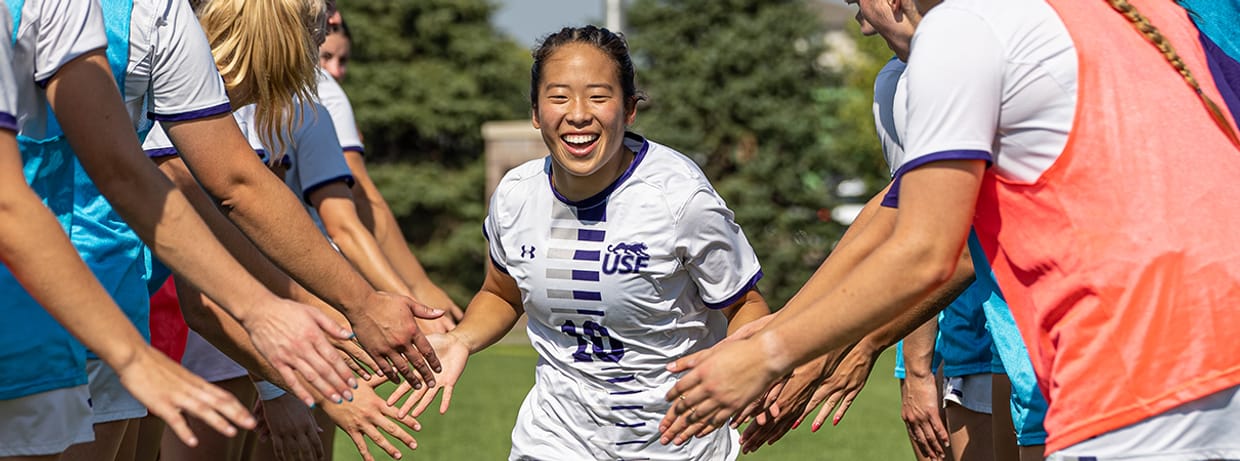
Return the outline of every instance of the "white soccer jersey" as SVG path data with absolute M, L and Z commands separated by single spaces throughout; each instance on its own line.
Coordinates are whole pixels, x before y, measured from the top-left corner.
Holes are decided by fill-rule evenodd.
M 360 137 L 351 103 L 343 89 L 326 71 L 320 68 L 318 72 L 317 85 L 320 102 L 330 114 L 339 143 L 344 151 L 355 151 L 360 153 L 364 152 L 364 147 Z
M 904 160 L 903 138 L 907 112 L 907 81 L 903 75 L 907 64 L 893 56 L 884 66 L 876 77 L 874 87 L 874 98 L 872 110 L 879 139 L 892 177 L 895 177 L 897 168 Z
M 49 124 L 52 116 L 43 87 L 48 81 L 65 64 L 91 51 L 103 49 L 108 44 L 98 1 L 52 0 L 27 0 L 22 5 L 11 56 L 12 70 L 16 79 L 15 93 L 17 98 L 16 124 L 21 135 L 36 139 L 42 139 L 61 134 Z
M 0 129 L 8 130 L 16 133 L 17 129 L 17 84 L 11 65 L 0 65 Z M 11 37 L 11 28 L 12 22 L 7 5 L 0 0 L 0 32 L 4 32 L 4 37 Z M 0 62 L 13 62 L 12 44 L 11 40 L 0 40 Z
M 352 186 L 353 176 L 345 161 L 329 114 L 323 105 L 313 102 L 302 102 L 297 107 L 299 111 L 305 111 L 298 124 L 291 132 L 283 159 L 289 168 L 285 175 L 285 182 L 305 203 L 312 217 L 319 223 L 318 215 L 308 204 L 308 194 L 317 188 L 336 181 L 343 181 Z M 255 119 L 255 106 L 251 104 L 243 107 L 232 113 L 256 153 L 265 159 L 269 152 L 262 143 Z M 149 156 L 175 155 L 176 151 L 157 122 L 142 146 Z
M 523 404 L 513 434 L 512 459 L 691 459 L 714 460 L 735 458 L 738 452 L 737 432 L 725 429 L 681 447 L 660 445 L 657 425 L 670 406 L 663 398 L 678 377 L 666 371 L 666 363 L 716 344 L 726 334 L 726 318 L 715 309 L 731 305 L 753 287 L 762 275 L 757 258 L 730 211 L 695 164 L 674 150 L 629 134 L 624 143 L 637 154 L 630 167 L 608 188 L 587 200 L 572 202 L 557 194 L 550 185 L 550 158 L 532 161 L 511 170 L 496 188 L 484 226 L 494 264 L 514 278 L 521 291 L 530 340 L 540 356 L 536 383 Z
M 926 14 L 913 37 L 907 75 L 908 86 L 906 156 L 899 168 L 900 173 L 936 160 L 979 159 L 991 161 L 1000 177 L 1022 182 L 1035 181 L 1061 154 L 1071 127 L 1076 103 L 1077 73 L 1076 50 L 1065 27 L 1053 9 L 1042 0 L 1018 0 L 1003 2 L 984 0 L 957 0 L 940 4 Z
M 148 120 L 161 121 L 186 121 L 230 112 L 229 100 L 213 59 L 207 39 L 187 1 L 135 0 L 130 20 L 129 57 L 125 81 L 124 101 L 137 130 L 149 124 Z

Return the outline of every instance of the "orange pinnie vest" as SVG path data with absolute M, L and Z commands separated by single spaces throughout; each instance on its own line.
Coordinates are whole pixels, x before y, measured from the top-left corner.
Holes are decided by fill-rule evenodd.
M 1041 385 L 1050 404 L 1046 421 L 1048 453 L 1142 420 L 1195 399 L 1240 384 L 1240 149 L 1231 143 L 1191 89 L 1157 49 L 1104 0 L 1048 0 L 1067 26 L 1079 56 L 1078 100 L 1074 124 L 1062 156 L 1034 183 L 1015 182 L 987 172 L 979 197 L 975 227 L 1026 342 Z M 1184 11 L 1168 0 L 1132 0 L 1133 4 L 1163 32 L 1211 98 L 1221 102 L 1192 24 Z

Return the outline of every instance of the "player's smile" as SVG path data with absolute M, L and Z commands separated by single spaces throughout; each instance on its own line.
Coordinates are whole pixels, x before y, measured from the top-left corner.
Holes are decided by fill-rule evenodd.
M 563 142 L 567 151 L 575 157 L 585 157 L 590 155 L 600 138 L 599 134 L 583 133 L 577 133 L 575 134 L 567 134 L 560 136 Z

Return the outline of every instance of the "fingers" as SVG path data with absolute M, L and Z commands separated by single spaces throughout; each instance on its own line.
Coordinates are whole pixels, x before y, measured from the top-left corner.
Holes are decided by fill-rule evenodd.
M 369 450 L 368 445 L 365 441 L 364 437 L 359 433 L 355 433 L 350 431 L 348 435 L 355 445 L 361 455 L 364 461 L 375 461 Z
M 843 418 L 848 409 L 850 408 L 858 393 L 858 391 L 852 391 L 845 396 L 835 413 L 833 420 L 833 425 L 837 425 Z
M 406 405 L 401 410 L 399 414 L 403 416 L 411 414 L 415 417 L 418 417 L 430 406 L 438 392 L 439 388 L 431 388 L 428 389 L 416 399 L 412 398 L 406 402 Z M 408 411 L 411 407 L 413 411 Z
M 667 365 L 667 369 L 673 373 L 677 373 L 696 367 L 698 363 L 699 363 L 710 355 L 713 349 L 706 349 L 679 359 Z
M 196 447 L 199 441 L 189 427 L 186 420 L 181 416 L 179 412 L 156 412 L 153 408 L 150 410 L 166 423 L 169 428 L 171 428 L 178 438 L 189 447 Z
M 373 423 L 363 428 L 363 430 L 367 437 L 371 439 L 371 441 L 382 449 L 391 457 L 397 459 L 401 459 L 403 455 L 400 450 L 393 446 L 387 438 L 382 435 L 377 427 Z M 399 430 L 394 432 L 404 433 Z
M 425 335 L 420 332 L 416 332 L 413 339 L 415 347 L 422 357 L 425 358 L 426 362 L 436 374 L 442 372 L 442 366 L 436 352 Z M 427 378 L 428 385 L 434 386 L 434 376 L 427 374 L 422 375 Z
M 446 386 L 444 389 L 443 397 L 442 397 L 439 411 L 441 415 L 446 414 L 450 405 L 451 400 L 453 392 L 454 386 Z
M 348 340 L 353 338 L 354 333 L 347 328 L 343 327 L 334 320 L 319 310 L 311 308 L 304 309 L 311 317 L 323 332 L 330 337 L 340 340 Z
M 289 387 L 289 391 L 291 392 L 308 407 L 313 407 L 315 403 L 314 397 L 305 386 L 291 367 L 276 365 L 277 370 L 285 382 Z
M 408 381 L 404 381 L 397 386 L 388 397 L 385 402 L 389 406 L 394 406 L 408 393 L 413 390 L 412 384 Z
M 444 314 L 443 310 L 432 308 L 423 304 L 415 301 L 412 305 L 412 311 L 415 316 L 422 319 L 434 319 L 438 318 Z
M 319 359 L 311 363 L 298 356 L 293 364 L 295 369 L 299 370 L 309 383 L 319 392 L 337 403 L 341 403 L 346 399 L 351 401 L 353 397 L 348 385 L 344 381 L 326 361 Z
M 337 352 L 340 357 L 346 364 L 351 372 L 362 378 L 362 382 L 369 382 L 371 376 L 365 367 L 348 353 L 342 350 L 338 350 Z
M 321 341 L 316 343 L 316 350 L 320 356 L 316 358 L 321 360 L 329 369 L 331 376 L 338 378 L 349 388 L 356 389 L 358 385 L 357 381 L 349 365 L 352 361 L 350 360 L 341 360 L 336 350 L 327 342 Z M 350 399 L 352 395 L 345 395 L 346 399 Z M 346 388 L 344 394 L 351 392 Z
M 422 358 L 416 354 L 410 353 L 414 351 L 404 347 L 405 354 L 398 354 L 388 357 L 395 364 L 397 370 L 404 379 L 412 383 L 413 389 L 420 389 L 423 385 L 423 379 L 427 381 L 426 385 L 433 386 L 433 373 Z

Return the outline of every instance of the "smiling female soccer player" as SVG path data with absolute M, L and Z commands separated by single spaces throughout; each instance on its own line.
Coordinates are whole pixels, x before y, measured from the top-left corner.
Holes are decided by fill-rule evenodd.
M 695 163 L 676 151 L 625 131 L 636 115 L 637 94 L 632 63 L 624 39 L 604 28 L 567 28 L 547 37 L 534 53 L 531 87 L 533 125 L 540 130 L 551 155 L 513 168 L 497 186 L 484 227 L 492 259 L 485 282 L 456 329 L 433 339 L 446 367 L 439 382 L 447 387 L 441 411 L 449 405 L 451 389 L 470 355 L 494 343 L 511 328 L 523 312 L 529 315 L 528 334 L 540 357 L 536 383 L 523 404 L 513 433 L 510 459 L 734 459 L 738 453 L 737 432 L 728 429 L 683 447 L 658 445 L 657 422 L 669 405 L 660 398 L 678 379 L 661 365 L 670 359 L 708 347 L 723 338 L 726 332 L 770 311 L 754 286 L 762 274 L 756 257 L 734 217 Z M 434 393 L 418 402 L 423 409 Z

